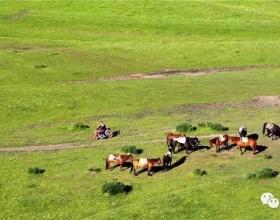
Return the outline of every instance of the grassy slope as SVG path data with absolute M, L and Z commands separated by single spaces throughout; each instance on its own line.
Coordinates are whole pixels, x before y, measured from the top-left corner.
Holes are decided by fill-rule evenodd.
M 111 173 L 102 170 L 101 174 L 91 175 L 85 170 L 91 166 L 104 168 L 103 158 L 109 153 L 119 152 L 120 146 L 129 143 L 143 148 L 145 157 L 161 156 L 165 151 L 164 132 L 175 127 L 177 122 L 186 121 L 194 123 L 205 121 L 218 121 L 228 126 L 233 133 L 241 123 L 246 124 L 251 132 L 260 132 L 260 125 L 265 121 L 279 121 L 279 108 L 262 109 L 234 108 L 211 110 L 182 111 L 178 106 L 188 103 L 234 102 L 248 100 L 257 95 L 279 95 L 279 67 L 268 67 L 279 63 L 280 44 L 279 37 L 279 3 L 275 1 L 218 1 L 189 2 L 177 1 L 99 1 L 83 3 L 76 1 L 41 2 L 3 1 L 0 5 L 0 143 L 1 147 L 77 141 L 88 143 L 91 131 L 79 132 L 69 132 L 65 128 L 73 123 L 83 122 L 93 126 L 100 118 L 121 130 L 121 136 L 109 141 L 99 142 L 97 148 L 51 153 L 38 153 L 11 155 L 1 155 L 0 186 L 0 218 L 11 219 L 80 219 L 109 219 L 118 216 L 145 218 L 208 219 L 279 219 L 279 211 L 265 208 L 258 202 L 261 192 L 270 191 L 279 196 L 279 179 L 254 182 L 245 180 L 246 174 L 263 167 L 271 167 L 279 170 L 279 145 L 262 139 L 261 143 L 270 147 L 266 152 L 274 155 L 271 161 L 265 161 L 262 154 L 253 158 L 250 152 L 241 157 L 236 150 L 230 151 L 229 155 L 215 157 L 213 150 L 192 153 L 184 164 L 166 174 L 157 173 L 152 179 L 144 174 L 137 177 L 116 170 Z M 197 68 L 252 65 L 253 64 L 268 65 L 258 70 L 198 77 L 173 77 L 160 80 L 127 81 L 123 82 L 100 82 L 84 84 L 72 84 L 77 80 L 94 80 L 104 76 L 153 71 L 169 68 Z M 100 188 L 104 182 L 115 178 L 132 183 L 135 189 L 130 195 L 108 198 L 101 194 Z M 27 174 L 27 169 L 32 166 L 44 167 L 48 171 L 41 177 L 33 177 Z M 209 176 L 200 178 L 193 177 L 192 171 L 196 168 L 208 169 Z M 48 68 L 36 69 L 34 65 L 44 64 Z M 210 131 L 199 131 L 195 134 L 206 134 Z M 179 160 L 183 153 L 174 158 Z

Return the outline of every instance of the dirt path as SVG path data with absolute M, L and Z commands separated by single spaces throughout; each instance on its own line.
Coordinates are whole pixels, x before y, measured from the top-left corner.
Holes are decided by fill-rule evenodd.
M 135 73 L 124 75 L 118 76 L 106 77 L 95 80 L 88 80 L 72 81 L 71 83 L 83 84 L 83 83 L 87 84 L 88 83 L 93 83 L 97 81 L 115 81 L 134 80 L 149 79 L 153 79 L 164 78 L 170 76 L 193 76 L 193 77 L 213 74 L 225 72 L 235 72 L 248 71 L 261 68 L 279 68 L 279 65 L 246 65 L 248 66 L 230 67 L 216 67 L 200 69 L 166 69 L 161 71 L 145 73 Z
M 29 146 L 19 147 L 14 147 L 0 148 L 0 153 L 23 153 L 41 151 L 57 151 L 71 149 L 87 148 L 94 147 L 102 145 L 103 142 L 104 144 L 104 139 L 100 141 L 96 142 L 88 144 L 89 143 L 64 143 L 60 144 L 40 145 Z M 138 143 L 142 144 L 147 143 L 157 143 L 164 142 L 165 144 L 165 137 L 161 139 L 138 141 Z M 202 139 L 206 138 L 210 138 L 218 136 L 220 134 L 215 134 L 211 135 L 199 136 L 198 138 Z M 123 140 L 113 144 L 127 144 L 127 141 Z M 110 140 L 105 140 L 106 142 Z

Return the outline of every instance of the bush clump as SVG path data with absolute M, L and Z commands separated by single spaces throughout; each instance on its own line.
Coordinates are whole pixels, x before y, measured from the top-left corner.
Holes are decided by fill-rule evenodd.
M 247 176 L 248 179 L 264 179 L 276 177 L 279 173 L 279 172 L 274 170 L 270 168 L 264 168 L 264 169 L 257 171 L 253 173 L 249 173 Z
M 203 122 L 202 123 L 198 123 L 198 127 L 208 127 L 215 131 L 228 131 L 229 129 L 229 128 L 222 125 L 223 124 L 218 123 L 206 122 L 208 123 Z
M 77 123 L 72 125 L 67 129 L 70 131 L 79 131 L 84 130 L 89 128 L 91 127 L 87 125 L 82 123 Z
M 207 171 L 206 170 L 196 169 L 195 168 L 194 172 L 195 175 L 204 176 L 202 175 L 207 175 Z
M 132 146 L 126 145 L 128 146 L 123 146 L 121 149 L 122 152 L 134 154 L 141 154 L 143 151 L 143 149 L 140 149 L 134 146 Z
M 127 193 L 131 191 L 132 190 L 132 186 L 131 185 L 127 185 L 121 182 L 115 181 L 113 182 L 109 182 L 105 183 L 102 187 L 102 192 L 104 193 L 108 193 L 110 195 L 115 195 L 119 193 Z
M 36 174 L 34 175 L 42 174 L 47 170 L 43 169 L 42 169 L 38 167 L 31 167 L 28 169 L 28 173 L 31 174 Z
M 176 130 L 179 132 L 186 132 L 195 131 L 197 128 L 194 126 L 190 124 L 186 123 L 181 123 L 176 126 Z

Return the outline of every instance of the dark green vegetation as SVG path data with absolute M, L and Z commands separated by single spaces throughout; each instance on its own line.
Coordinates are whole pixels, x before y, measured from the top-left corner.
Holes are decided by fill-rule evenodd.
M 194 172 L 195 175 L 202 176 L 207 175 L 207 171 L 206 170 L 202 170 L 198 168 L 199 169 L 195 169 Z
M 261 170 L 257 171 L 253 173 L 250 173 L 247 175 L 248 179 L 261 179 L 272 178 L 278 176 L 279 172 L 274 170 L 270 168 L 264 168 Z
M 128 146 L 123 146 L 121 149 L 122 152 L 133 154 L 139 154 L 143 153 L 143 149 L 139 149 L 135 146 L 131 146 L 127 145 Z
M 230 128 L 226 127 L 219 123 L 215 123 L 209 122 L 206 123 L 202 122 L 203 123 L 198 123 L 198 127 L 207 128 L 209 128 L 214 131 L 228 131 L 229 129 Z
M 113 182 L 109 182 L 105 183 L 102 187 L 102 192 L 104 193 L 108 193 L 110 195 L 115 195 L 119 193 L 127 193 L 131 191 L 132 190 L 132 186 L 131 185 L 127 185 L 121 182 L 115 181 Z
M 39 174 L 43 174 L 45 171 L 45 169 L 43 169 L 36 167 L 31 167 L 28 169 L 28 173 L 30 174 L 34 174 L 36 175 Z
M 197 128 L 196 127 L 191 125 L 192 124 L 185 123 L 181 123 L 176 126 L 176 130 L 179 132 L 186 132 L 190 131 L 188 132 L 195 131 Z
M 0 148 L 47 144 L 77 142 L 90 148 L 53 152 L 41 152 L 0 155 L 0 219 L 113 219 L 117 216 L 130 219 L 280 219 L 279 210 L 266 209 L 259 201 L 260 194 L 270 192 L 279 197 L 279 177 L 252 181 L 246 178 L 247 174 L 268 167 L 280 171 L 280 154 L 279 141 L 274 142 L 260 135 L 259 143 L 268 147 L 265 151 L 253 156 L 249 150 L 242 157 L 235 148 L 216 154 L 214 149 L 197 151 L 190 154 L 184 162 L 167 172 L 158 172 L 149 178 L 145 172 L 135 177 L 127 171 L 121 173 L 118 168 L 111 172 L 104 170 L 105 164 L 104 158 L 111 153 L 121 153 L 121 146 L 136 146 L 144 150 L 141 156 L 160 157 L 167 151 L 165 133 L 181 122 L 196 125 L 203 122 L 214 122 L 229 127 L 228 133 L 236 133 L 239 126 L 245 124 L 249 133 L 261 133 L 263 121 L 271 121 L 279 124 L 279 107 L 266 100 L 254 98 L 261 96 L 280 96 L 280 67 L 280 10 L 279 1 L 73 1 L 0 1 Z M 160 71 L 166 69 L 193 69 L 205 75 L 195 76 L 194 72 L 188 76 L 178 75 L 149 79 L 114 81 L 115 77 L 124 78 L 130 74 Z M 120 130 L 121 134 L 109 140 L 101 140 L 93 145 L 91 141 L 92 131 L 101 119 L 114 130 Z M 107 197 L 101 191 L 103 184 L 114 181 L 129 182 L 134 187 L 131 193 Z M 200 127 L 190 134 L 200 136 L 219 133 L 208 127 Z M 28 167 L 43 167 L 48 171 L 41 175 L 32 175 L 27 173 Z M 203 178 L 196 177 L 193 172 L 197 167 L 209 173 Z M 173 156 L 174 163 L 186 155 L 183 151 Z M 220 69 L 219 73 L 207 75 L 213 69 Z M 264 159 L 264 154 L 273 155 L 270 160 Z M 203 138 L 201 145 L 207 145 L 207 138 Z M 89 166 L 102 171 L 88 171 Z M 80 123 L 91 127 L 83 130 Z

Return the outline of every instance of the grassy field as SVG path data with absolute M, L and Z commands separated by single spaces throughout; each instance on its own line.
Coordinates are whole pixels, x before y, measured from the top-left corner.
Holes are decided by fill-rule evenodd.
M 279 177 L 269 180 L 248 180 L 245 175 L 268 166 L 280 172 L 280 151 L 279 142 L 273 142 L 261 136 L 259 143 L 268 147 L 265 151 L 255 156 L 248 152 L 241 156 L 236 148 L 216 154 L 214 149 L 197 151 L 187 156 L 184 163 L 166 173 L 157 172 L 152 178 L 143 173 L 136 177 L 127 172 L 121 173 L 117 169 L 111 172 L 104 170 L 104 158 L 110 153 L 119 153 L 122 145 L 134 145 L 144 150 L 141 156 L 154 157 L 161 156 L 166 152 L 165 133 L 174 129 L 179 122 L 187 122 L 195 125 L 201 122 L 218 122 L 230 128 L 229 133 L 235 133 L 240 125 L 246 124 L 250 133 L 261 133 L 263 121 L 279 122 L 279 106 L 255 101 L 260 96 L 280 96 L 280 64 L 280 1 L 78 1 L 35 1 L 0 1 L 0 148 L 63 143 L 79 143 L 90 148 L 50 152 L 40 152 L 16 154 L 0 154 L 0 219 L 114 219 L 121 217 L 127 219 L 280 219 L 280 211 L 267 208 L 260 203 L 259 198 L 263 192 L 271 192 L 280 199 Z M 169 69 L 188 70 L 194 69 L 204 71 L 212 68 L 221 68 L 219 73 L 200 76 L 171 76 L 153 79 L 125 80 L 114 80 L 114 77 L 123 77 L 138 73 L 147 73 Z M 116 179 L 133 185 L 133 191 L 127 195 L 107 196 L 100 191 L 103 183 Z M 113 139 L 91 143 L 91 135 L 99 120 L 104 120 L 113 130 L 120 130 L 121 134 Z M 46 172 L 39 177 L 27 173 L 28 168 L 36 166 L 45 168 Z M 75 123 L 88 124 L 91 128 L 80 132 L 69 129 Z M 218 133 L 207 129 L 200 129 L 189 134 L 200 136 Z M 192 173 L 195 168 L 207 169 L 208 175 L 199 178 Z M 101 172 L 93 175 L 86 170 L 91 167 L 102 168 Z M 184 151 L 174 156 L 174 161 L 186 156 Z M 273 155 L 271 160 L 264 159 L 265 154 Z M 207 139 L 202 139 L 202 144 L 207 145 Z M 221 70 L 231 67 L 231 71 Z

